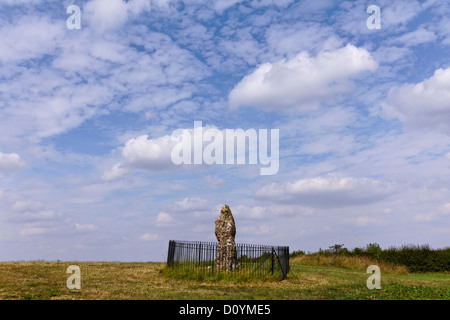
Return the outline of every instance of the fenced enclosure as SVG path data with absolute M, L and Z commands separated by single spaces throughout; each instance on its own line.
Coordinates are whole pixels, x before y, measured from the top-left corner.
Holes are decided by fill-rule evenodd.
M 217 268 L 216 262 L 217 252 L 217 242 L 191 241 L 182 241 L 170 240 L 169 244 L 167 262 L 167 266 L 173 268 L 178 268 L 184 270 L 191 270 L 197 272 L 208 274 L 223 272 L 238 274 L 246 274 L 258 276 L 264 276 L 269 275 L 278 276 L 281 280 L 284 279 L 289 271 L 289 247 L 285 246 L 273 246 L 245 244 L 236 244 L 238 267 L 232 271 L 227 271 Z

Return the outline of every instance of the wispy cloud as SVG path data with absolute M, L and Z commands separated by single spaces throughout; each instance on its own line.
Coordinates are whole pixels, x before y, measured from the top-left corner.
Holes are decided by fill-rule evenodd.
M 215 241 L 214 222 L 223 204 L 229 204 L 236 219 L 239 241 L 286 244 L 303 250 L 316 250 L 341 240 L 349 247 L 364 245 L 376 238 L 386 246 L 407 242 L 425 242 L 437 247 L 447 245 L 448 200 L 450 196 L 450 152 L 449 23 L 450 5 L 441 1 L 379 0 L 382 29 L 367 29 L 367 1 L 235 0 L 88 0 L 75 3 L 49 0 L 16 1 L 0 0 L 0 258 L 5 259 L 122 259 L 137 260 L 162 259 L 169 238 Z M 171 160 L 173 130 L 186 128 L 190 133 L 194 119 L 214 129 L 280 129 L 278 174 L 261 177 L 258 166 L 224 165 L 175 166 Z M 81 30 L 70 30 L 66 27 L 67 5 L 76 4 L 81 8 Z
M 271 184 L 263 187 L 255 192 L 255 196 L 257 199 L 282 203 L 295 203 L 307 206 L 323 208 L 324 207 L 332 208 L 362 205 L 378 201 L 392 194 L 395 190 L 395 185 L 386 181 L 379 181 L 368 178 L 358 178 L 335 175 L 327 175 L 329 176 L 297 180 L 297 181 L 280 184 Z

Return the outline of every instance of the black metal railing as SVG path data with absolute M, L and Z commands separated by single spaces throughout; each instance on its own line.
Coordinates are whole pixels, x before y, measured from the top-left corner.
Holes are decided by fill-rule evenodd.
M 231 272 L 240 273 L 246 273 L 259 276 L 264 275 L 278 275 L 280 279 L 284 279 L 289 271 L 289 247 L 285 246 L 251 245 L 253 244 L 236 244 L 238 264 L 238 268 Z M 169 244 L 167 262 L 168 267 L 179 268 L 206 273 L 224 272 L 216 267 L 217 246 L 217 242 L 191 241 L 184 241 L 170 240 Z

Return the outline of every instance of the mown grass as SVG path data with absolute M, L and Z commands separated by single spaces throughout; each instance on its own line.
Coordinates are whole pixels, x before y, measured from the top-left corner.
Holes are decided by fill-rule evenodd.
M 221 271 L 221 272 L 206 270 L 196 270 L 191 268 L 187 269 L 183 268 L 174 268 L 166 266 L 160 270 L 160 274 L 165 277 L 171 279 L 201 281 L 211 283 L 227 282 L 238 283 L 247 283 L 252 282 L 254 283 L 263 282 L 280 281 L 282 276 L 280 273 L 269 274 L 255 274 L 251 272 L 252 270 L 236 272 Z
M 409 273 L 381 266 L 381 290 L 369 290 L 366 286 L 366 281 L 369 275 L 364 272 L 373 261 L 328 261 L 321 260 L 317 263 L 304 259 L 293 258 L 291 262 L 289 274 L 285 280 L 235 278 L 209 279 L 205 278 L 189 279 L 172 275 L 165 268 L 165 263 L 80 262 L 47 262 L 41 261 L 0 263 L 0 299 L 75 299 L 104 300 L 151 299 L 155 300 L 172 299 L 244 299 L 278 300 L 283 299 L 295 300 L 304 299 L 350 299 L 355 300 L 364 299 L 450 299 L 450 274 L 440 273 Z M 69 265 L 78 265 L 81 270 L 81 290 L 70 290 L 66 288 L 66 281 L 69 275 L 65 271 Z

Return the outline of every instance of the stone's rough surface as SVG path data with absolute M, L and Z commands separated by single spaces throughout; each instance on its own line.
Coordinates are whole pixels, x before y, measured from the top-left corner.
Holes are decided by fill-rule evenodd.
M 237 253 L 235 241 L 236 228 L 234 218 L 228 205 L 224 205 L 221 210 L 221 215 L 216 219 L 215 224 L 215 234 L 217 238 L 218 242 L 217 246 L 216 267 L 219 271 L 225 269 L 225 270 L 232 271 L 238 268 L 239 266 L 237 258 Z

